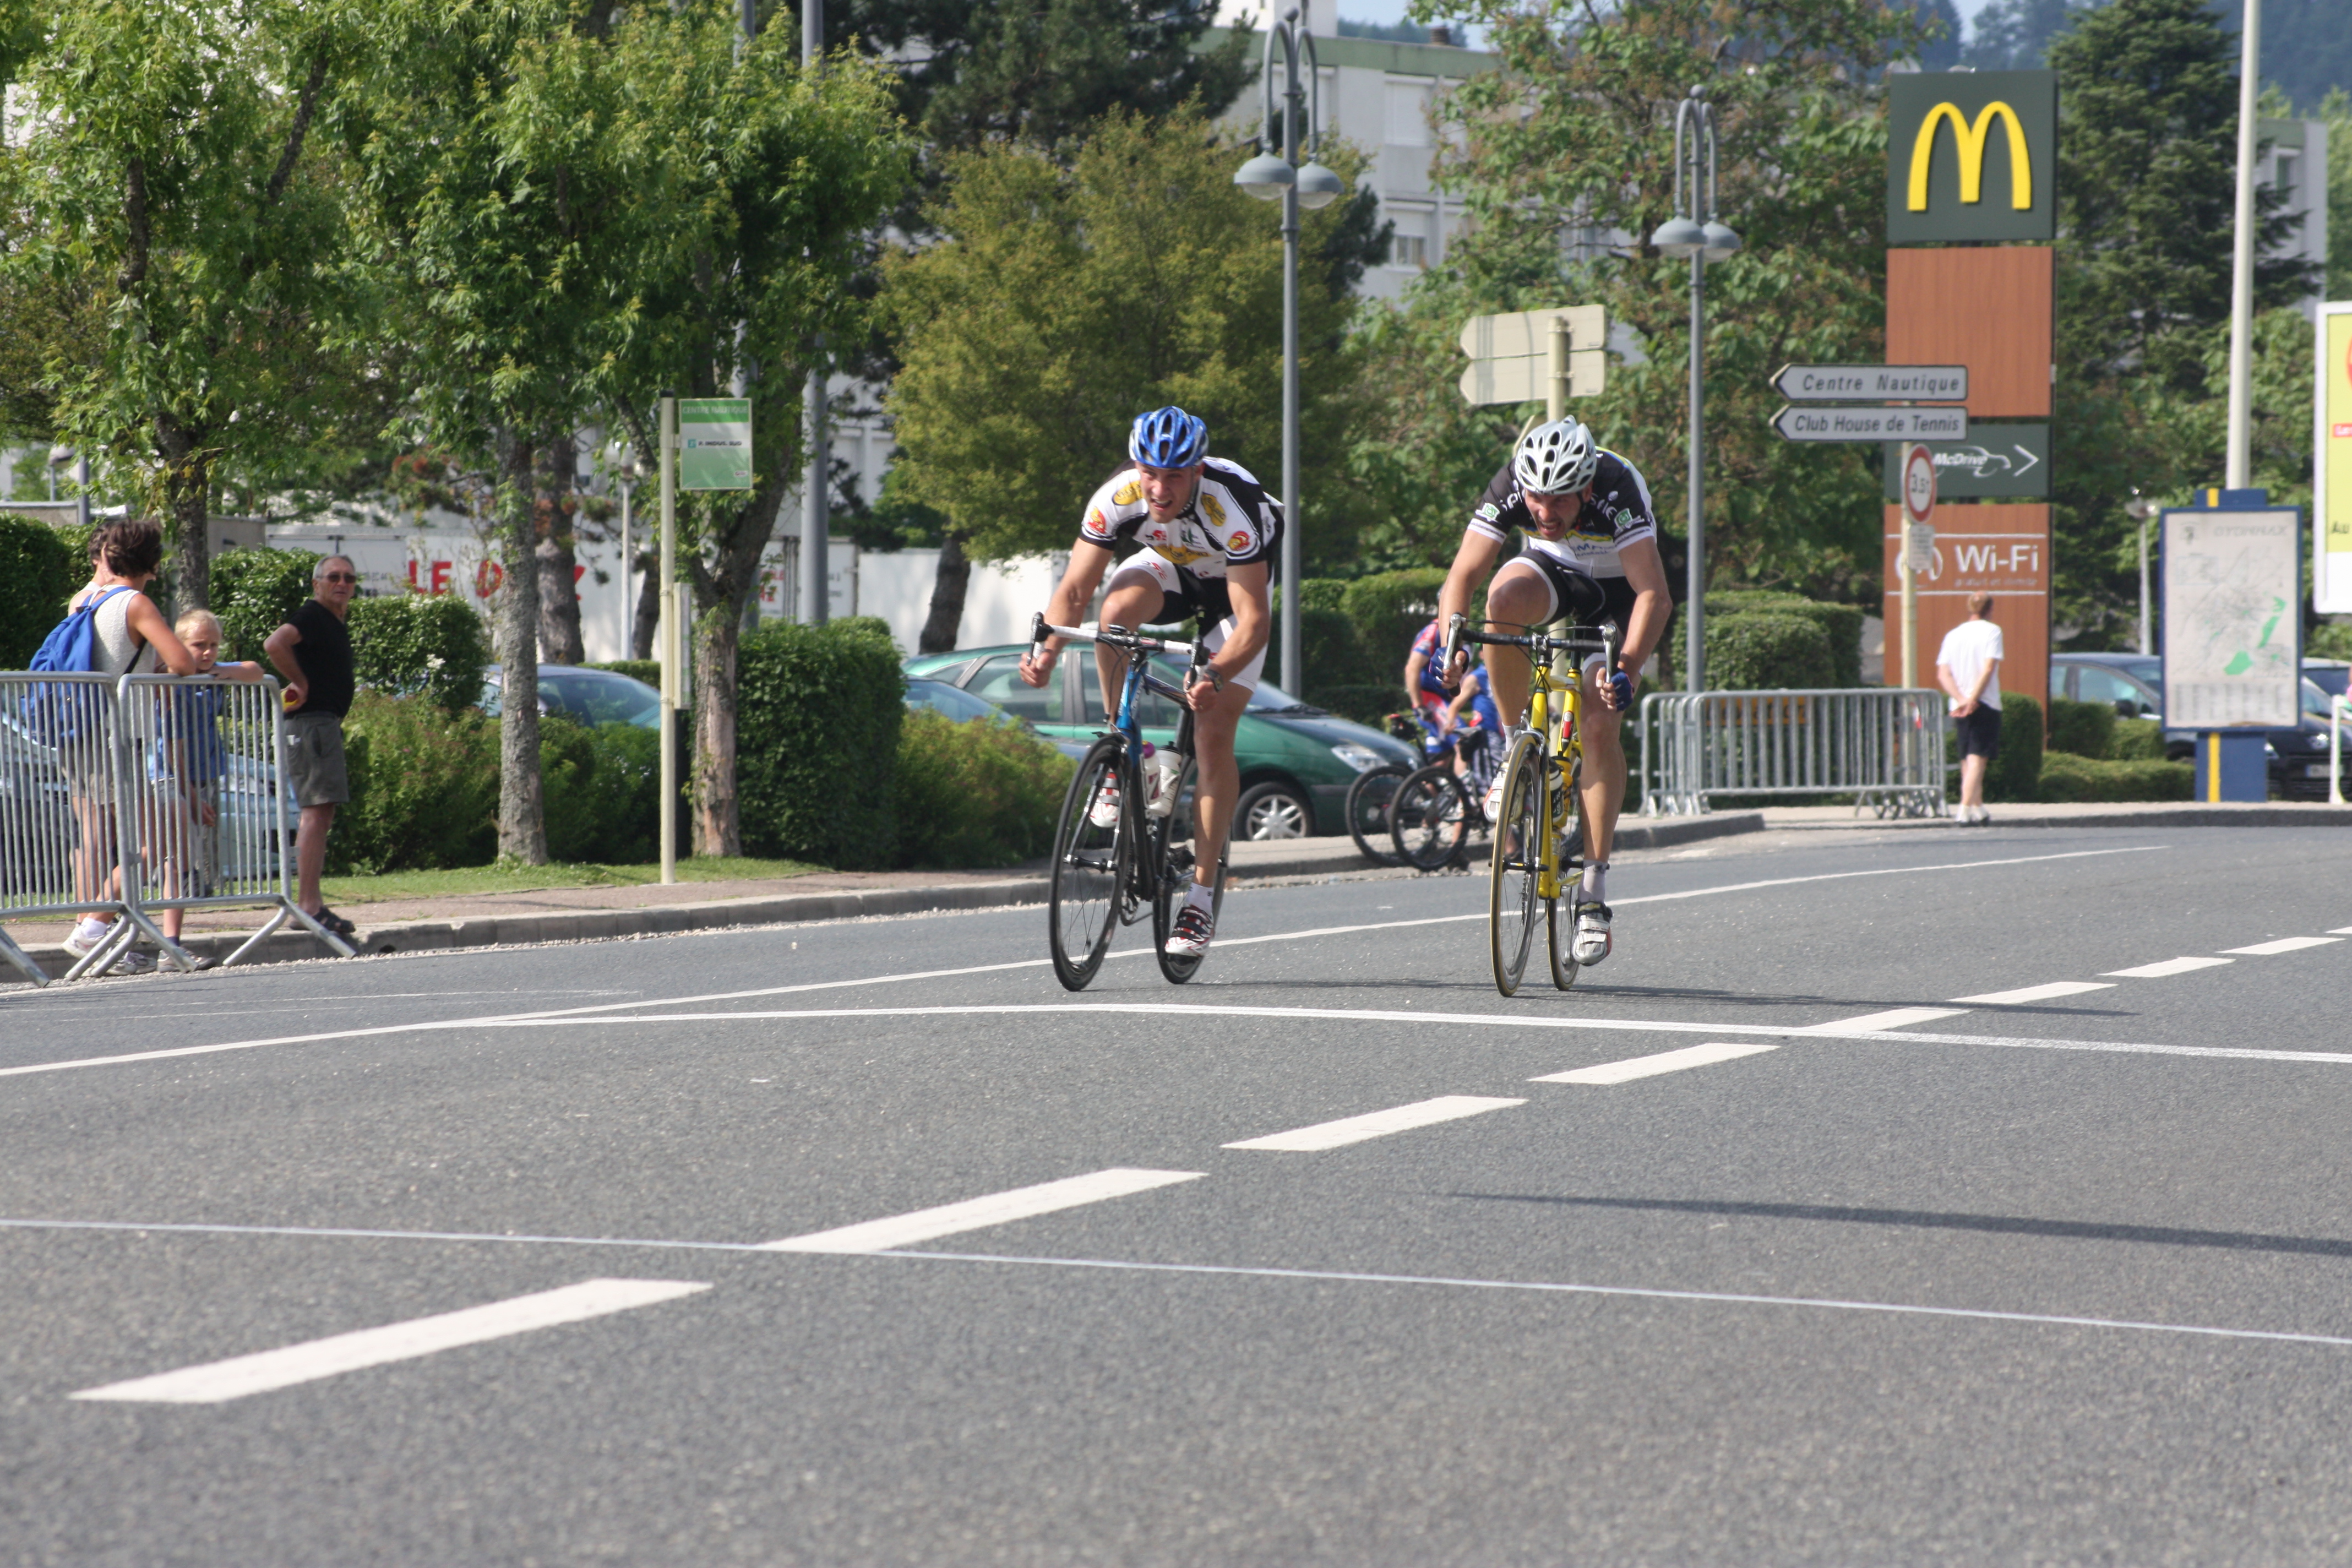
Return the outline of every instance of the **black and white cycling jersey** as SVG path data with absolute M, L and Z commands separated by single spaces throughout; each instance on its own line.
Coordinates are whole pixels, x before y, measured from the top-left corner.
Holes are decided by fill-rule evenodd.
M 1507 543 L 1511 529 L 1521 530 L 1527 553 L 1545 556 L 1595 579 L 1622 578 L 1624 571 L 1617 552 L 1626 545 L 1657 537 L 1649 488 L 1640 471 L 1626 459 L 1603 448 L 1576 521 L 1560 540 L 1545 539 L 1536 529 L 1510 463 L 1506 463 L 1490 481 L 1472 514 L 1467 531 Z
M 1164 560 L 1188 586 L 1213 581 L 1221 585 L 1229 567 L 1264 562 L 1272 570 L 1276 564 L 1283 524 L 1282 507 L 1246 469 L 1226 458 L 1205 458 L 1193 501 L 1178 516 L 1162 523 L 1150 518 L 1139 470 L 1131 465 L 1112 475 L 1087 501 L 1080 536 L 1090 542 L 1112 549 L 1121 540 L 1130 541 Z

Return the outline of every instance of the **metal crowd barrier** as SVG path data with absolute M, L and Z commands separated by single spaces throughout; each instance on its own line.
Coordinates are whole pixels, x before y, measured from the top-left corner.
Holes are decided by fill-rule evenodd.
M 1915 689 L 1862 689 L 1847 690 L 1760 690 L 1649 695 L 1641 707 L 1641 797 L 1644 815 L 1693 815 L 1711 810 L 1711 797 L 1832 794 L 1855 794 L 1857 814 L 1869 805 L 1881 816 L 1941 816 L 1945 811 L 1946 698 L 1940 691 Z
M 0 921 L 94 914 L 116 916 L 108 937 L 68 970 L 66 979 L 106 972 L 142 932 L 155 942 L 164 961 L 185 972 L 200 968 L 197 959 L 163 933 L 152 917 L 162 910 L 268 907 L 272 915 L 223 963 L 233 965 L 291 920 L 347 957 L 355 951 L 297 908 L 292 893 L 293 815 L 286 792 L 279 684 L 163 676 L 62 675 L 0 672 Z M 48 984 L 44 972 L 0 929 L 0 955 L 37 984 Z

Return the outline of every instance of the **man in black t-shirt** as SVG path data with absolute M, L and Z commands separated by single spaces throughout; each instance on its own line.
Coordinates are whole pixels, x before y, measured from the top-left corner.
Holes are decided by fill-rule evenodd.
M 359 577 L 351 559 L 339 555 L 323 558 L 313 570 L 313 595 L 265 640 L 265 652 L 284 683 L 286 763 L 300 814 L 297 847 L 298 905 L 328 930 L 346 938 L 353 932 L 352 923 L 325 908 L 320 888 L 328 836 L 339 805 L 350 799 L 341 727 L 355 689 L 353 654 L 346 622 Z

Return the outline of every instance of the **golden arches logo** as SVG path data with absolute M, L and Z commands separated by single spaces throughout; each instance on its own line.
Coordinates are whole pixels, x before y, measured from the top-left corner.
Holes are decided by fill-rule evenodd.
M 2015 110 L 2005 101 L 1996 100 L 1984 106 L 1972 123 L 1952 102 L 1937 103 L 1924 119 L 1915 138 L 1908 179 L 1908 208 L 1919 213 L 1927 209 L 1927 184 L 1938 127 L 1948 117 L 1952 126 L 1959 164 L 1959 201 L 1973 205 L 1980 200 L 1986 147 L 1992 123 L 1997 116 L 2006 130 L 2011 160 L 2012 207 L 2022 212 L 2032 207 L 2031 161 L 2024 130 Z

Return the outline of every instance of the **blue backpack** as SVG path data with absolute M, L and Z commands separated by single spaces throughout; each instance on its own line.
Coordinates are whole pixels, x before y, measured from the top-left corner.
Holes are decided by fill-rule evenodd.
M 25 718 L 28 728 L 44 745 L 57 747 L 77 740 L 87 731 L 95 730 L 107 696 L 101 689 L 80 683 L 33 686 L 25 700 Z M 104 604 L 120 594 L 136 591 L 122 585 L 95 595 L 71 613 L 45 638 L 26 668 L 35 672 L 87 673 L 95 669 L 97 647 L 95 616 Z

